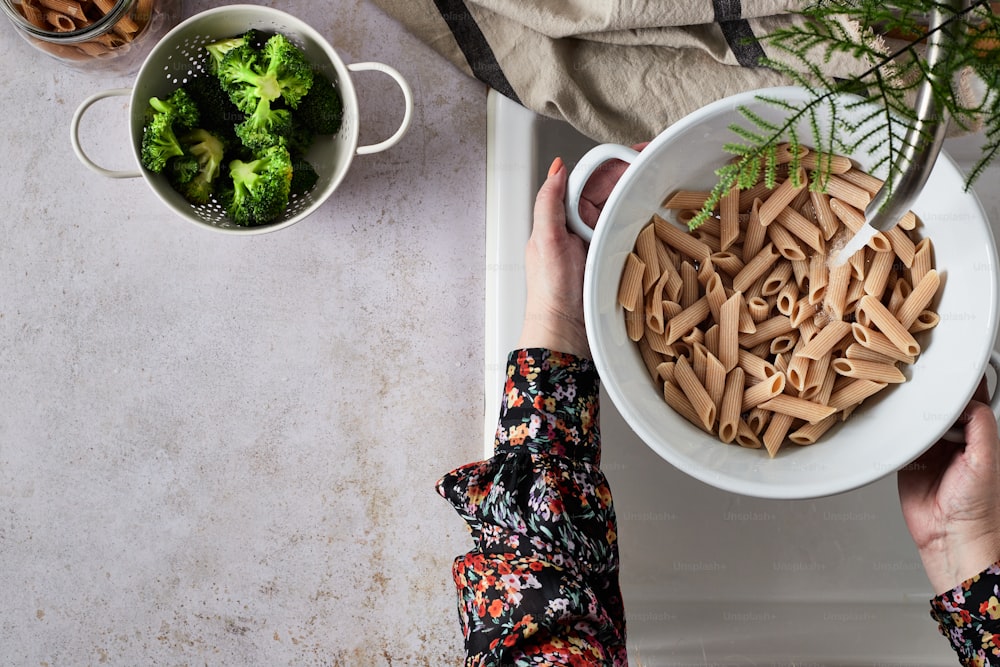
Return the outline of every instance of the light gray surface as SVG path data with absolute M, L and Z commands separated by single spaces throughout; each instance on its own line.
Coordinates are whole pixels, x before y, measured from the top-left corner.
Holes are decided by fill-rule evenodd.
M 77 73 L 33 51 L 6 25 L 0 26 L 0 57 L 7 63 L 4 108 L 0 283 L 0 665 L 452 665 L 460 663 L 461 642 L 450 575 L 451 559 L 470 545 L 462 522 L 432 488 L 440 473 L 480 456 L 483 323 L 485 92 L 365 1 L 343 0 L 331 4 L 294 1 L 279 4 L 326 35 L 348 63 L 375 60 L 397 67 L 415 90 L 416 108 L 412 128 L 401 144 L 380 155 L 358 157 L 340 190 L 312 217 L 276 234 L 241 239 L 212 233 L 171 216 L 140 180 L 109 181 L 85 169 L 71 153 L 67 127 L 77 104 L 96 90 L 130 85 L 131 78 Z M 107 167 L 128 168 L 126 99 L 98 104 L 84 120 L 83 140 L 92 156 Z M 361 143 L 372 143 L 390 135 L 402 116 L 402 96 L 389 78 L 377 73 L 355 75 L 363 113 Z M 184 16 L 221 3 L 187 1 Z

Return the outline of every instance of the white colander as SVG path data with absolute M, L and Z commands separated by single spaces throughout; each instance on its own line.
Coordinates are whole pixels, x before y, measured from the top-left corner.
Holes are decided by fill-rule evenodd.
M 133 87 L 101 91 L 83 100 L 71 121 L 71 141 L 76 154 L 83 164 L 101 175 L 112 178 L 143 178 L 160 200 L 181 217 L 203 227 L 232 234 L 259 234 L 287 227 L 311 214 L 333 193 L 344 177 L 354 156 L 381 152 L 398 143 L 409 127 L 413 108 L 412 94 L 409 85 L 395 69 L 375 61 L 345 65 L 331 45 L 315 30 L 301 20 L 279 10 L 255 5 L 229 5 L 202 12 L 178 24 L 154 47 L 139 70 Z M 251 29 L 272 33 L 280 32 L 301 48 L 312 65 L 327 76 L 340 93 L 343 103 L 343 121 L 337 135 L 318 137 L 305 157 L 316 170 L 319 179 L 311 191 L 293 198 L 280 218 L 268 224 L 251 227 L 239 226 L 229 220 L 221 206 L 214 200 L 207 205 L 193 206 L 172 188 L 165 176 L 141 168 L 140 155 L 145 112 L 150 96 L 164 97 L 191 78 L 211 75 L 202 70 L 204 45 L 238 35 Z M 96 101 L 113 96 L 130 96 L 130 138 L 137 169 L 128 171 L 109 170 L 96 164 L 87 156 L 80 142 L 79 129 L 83 115 Z M 401 124 L 393 135 L 380 143 L 359 147 L 359 107 L 350 72 L 370 70 L 384 72 L 394 79 L 403 92 L 405 109 Z

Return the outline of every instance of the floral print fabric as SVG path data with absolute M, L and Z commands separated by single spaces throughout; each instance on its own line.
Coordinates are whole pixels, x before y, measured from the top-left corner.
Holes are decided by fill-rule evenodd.
M 933 618 L 938 621 L 940 632 L 948 638 L 959 657 L 961 664 L 969 667 L 1000 666 L 1000 561 L 951 590 L 934 598 L 931 602 Z
M 609 486 L 599 467 L 598 376 L 590 361 L 567 354 L 541 349 L 521 349 L 510 354 L 493 458 L 453 470 L 438 481 L 438 491 L 468 523 L 476 548 L 453 562 L 453 576 L 457 588 L 468 666 L 627 665 L 624 613 L 618 577 L 619 565 L 615 518 Z

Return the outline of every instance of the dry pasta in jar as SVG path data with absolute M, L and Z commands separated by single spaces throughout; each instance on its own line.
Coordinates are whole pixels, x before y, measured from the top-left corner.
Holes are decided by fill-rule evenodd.
M 843 156 L 818 156 L 802 147 L 794 174 L 785 169 L 772 189 L 762 182 L 745 191 L 734 189 L 722 197 L 712 216 L 692 232 L 679 227 L 694 217 L 710 193 L 680 189 L 668 197 L 639 234 L 633 251 L 627 256 L 618 294 L 629 338 L 635 342 L 652 379 L 662 388 L 664 401 L 687 420 L 726 443 L 765 449 L 772 458 L 785 444 L 812 445 L 840 421 L 845 421 L 864 400 L 905 380 L 904 367 L 915 362 L 922 349 L 915 335 L 938 324 L 933 305 L 942 282 L 934 265 L 932 240 L 917 237 L 917 217 L 909 211 L 891 231 L 876 233 L 864 247 L 838 265 L 832 258 L 864 223 L 864 210 L 883 182 L 857 168 Z M 808 187 L 820 163 L 827 170 L 822 191 Z
M 81 69 L 111 70 L 126 73 L 136 70 L 157 40 L 179 21 L 178 3 L 167 0 L 0 0 L 0 6 L 23 38 L 34 47 L 59 61 Z

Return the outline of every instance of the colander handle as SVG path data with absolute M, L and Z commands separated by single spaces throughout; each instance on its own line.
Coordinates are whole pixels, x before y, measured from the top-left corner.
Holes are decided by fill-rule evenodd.
M 989 403 L 996 419 L 1000 422 L 1000 353 L 992 349 L 988 362 L 992 366 L 997 377 L 997 385 L 994 389 L 993 395 Z M 964 427 L 960 426 L 952 426 L 942 437 L 942 439 L 952 442 L 960 443 L 965 442 Z
M 591 149 L 581 158 L 568 177 L 566 196 L 566 208 L 568 225 L 569 229 L 587 242 L 591 241 L 594 231 L 584 222 L 579 213 L 579 206 L 584 187 L 595 172 L 603 165 L 612 160 L 621 160 L 630 164 L 635 161 L 638 154 L 637 150 L 618 144 L 609 143 L 598 145 Z
M 80 142 L 79 129 L 82 118 L 88 109 L 97 102 L 108 97 L 126 97 L 131 95 L 133 89 L 125 88 L 105 90 L 94 94 L 83 101 L 77 109 L 72 119 L 70 129 L 70 137 L 73 149 L 79 160 L 86 166 L 97 173 L 110 178 L 134 178 L 142 176 L 142 172 L 138 170 L 127 171 L 123 170 L 112 170 L 101 167 L 92 161 L 86 154 Z
M 356 155 L 372 154 L 383 151 L 393 146 L 400 141 L 407 131 L 411 123 L 413 110 L 413 96 L 410 86 L 398 71 L 391 67 L 377 62 L 363 62 L 347 65 L 348 69 L 354 72 L 367 71 L 378 71 L 386 74 L 393 78 L 402 91 L 404 98 L 404 116 L 400 125 L 394 134 L 384 141 L 370 145 L 357 147 Z

